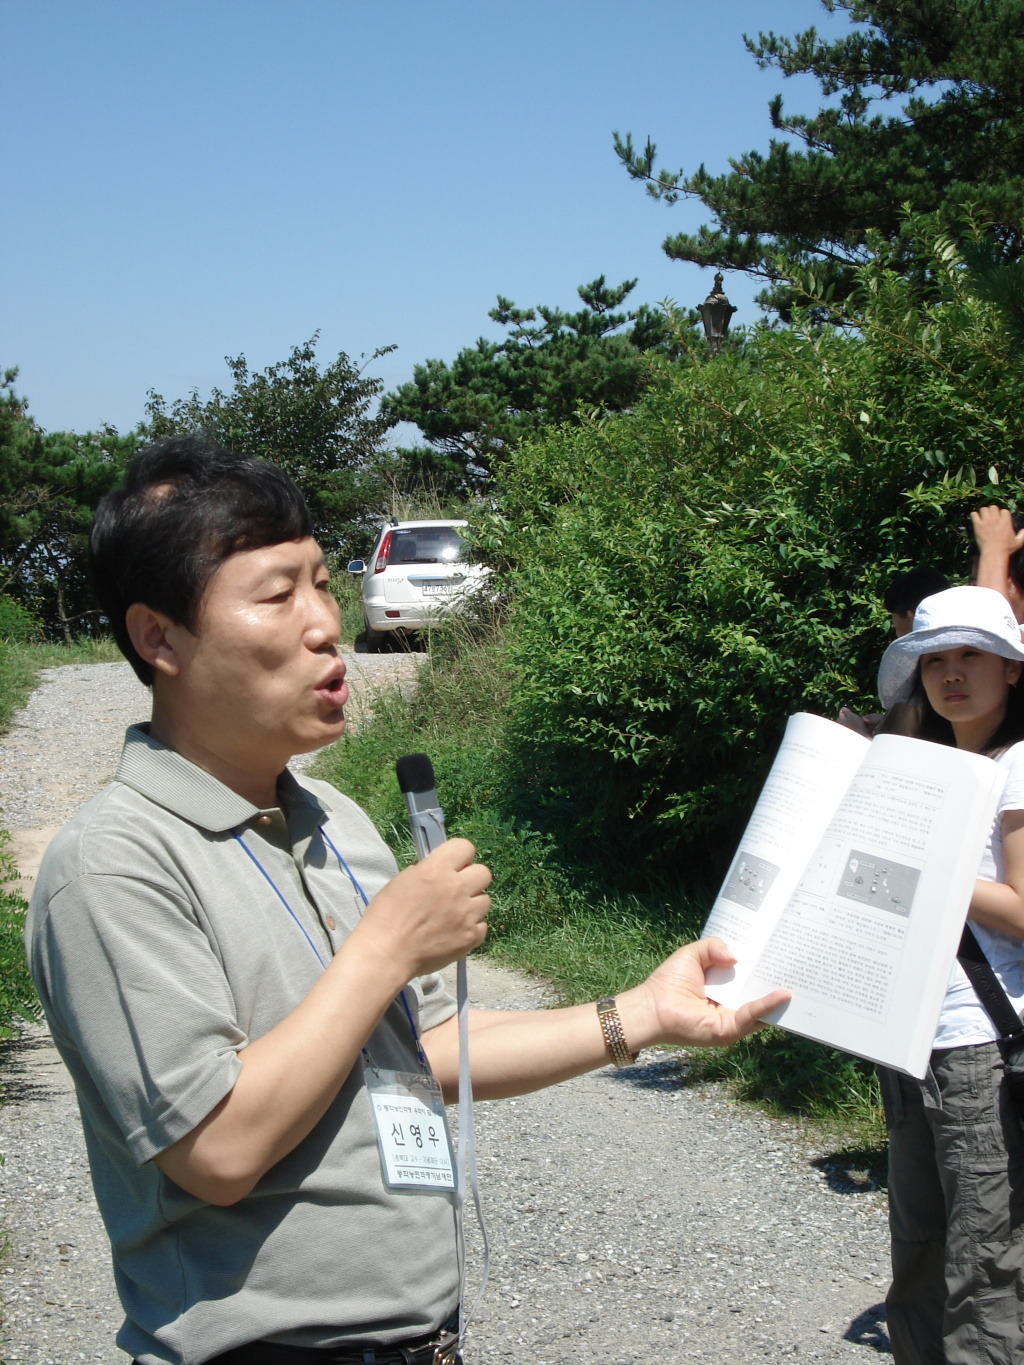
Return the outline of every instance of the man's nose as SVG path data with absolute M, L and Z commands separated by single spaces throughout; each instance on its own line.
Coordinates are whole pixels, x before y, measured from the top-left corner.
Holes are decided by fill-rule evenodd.
M 311 592 L 311 599 L 306 629 L 307 638 L 316 646 L 327 644 L 336 644 L 340 637 L 340 611 L 334 598 L 328 593 L 315 589 Z

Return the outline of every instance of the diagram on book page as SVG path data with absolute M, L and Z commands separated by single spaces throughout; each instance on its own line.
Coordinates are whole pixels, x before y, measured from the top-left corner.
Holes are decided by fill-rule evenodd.
M 741 849 L 736 856 L 720 893 L 723 898 L 748 910 L 758 911 L 771 888 L 780 870 L 777 864 Z
M 920 869 L 900 863 L 890 857 L 866 853 L 853 848 L 847 858 L 845 871 L 839 882 L 837 894 L 844 899 L 906 917 L 910 914 L 917 885 L 920 878 Z

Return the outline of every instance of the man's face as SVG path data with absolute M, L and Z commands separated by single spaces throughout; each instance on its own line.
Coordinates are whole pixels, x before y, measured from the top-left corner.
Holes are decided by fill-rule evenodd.
M 343 707 L 348 695 L 344 665 L 338 656 L 339 612 L 328 586 L 328 576 L 321 551 L 312 537 L 234 553 L 216 570 L 203 596 L 194 634 L 182 626 L 171 627 L 180 668 L 175 692 L 190 735 L 204 750 L 236 766 L 268 763 L 282 767 L 293 754 L 314 750 L 340 737 L 344 727 Z
M 913 629 L 914 611 L 910 610 L 903 612 L 892 611 L 891 616 L 891 624 L 894 635 L 899 638 L 907 634 Z

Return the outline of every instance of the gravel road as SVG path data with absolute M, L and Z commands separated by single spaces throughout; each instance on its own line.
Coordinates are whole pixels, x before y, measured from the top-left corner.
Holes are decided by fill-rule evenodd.
M 690 1358 L 739 1365 L 786 1355 L 855 1365 L 889 1352 L 882 1305 L 888 1264 L 884 1194 L 799 1125 L 776 1121 L 732 1103 L 721 1087 L 689 1083 L 683 1055 L 651 1050 L 630 1070 L 607 1069 L 522 1099 L 477 1105 L 477 1132 L 481 1185 L 492 1245 L 491 1280 L 469 1338 L 468 1365 L 525 1358 L 537 1365 L 665 1365 Z M 31 1029 L 4 1050 L 5 1103 L 0 1109 L 0 1223 L 11 1235 L 0 1273 L 5 1314 L 0 1355 L 12 1365 L 65 1365 L 77 1361 L 124 1362 L 112 1340 L 120 1320 L 103 1232 L 93 1200 L 74 1098 L 66 1073 L 43 1030 Z M 51 832 L 114 771 L 124 726 L 146 712 L 146 695 L 124 664 L 52 669 L 0 745 L 0 822 L 12 831 L 21 870 L 29 877 Z M 544 998 L 540 984 L 482 961 L 470 964 L 473 1002 L 491 1008 L 535 1006 Z M 358 715 L 378 682 L 411 678 L 415 660 L 399 655 L 351 656 Z M 478 1247 L 471 1245 L 471 1277 L 479 1267 Z

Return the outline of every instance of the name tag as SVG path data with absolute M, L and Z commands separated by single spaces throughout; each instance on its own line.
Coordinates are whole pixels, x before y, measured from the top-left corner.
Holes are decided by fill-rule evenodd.
M 454 1191 L 455 1183 L 452 1157 L 441 1091 L 434 1077 L 375 1068 L 370 1064 L 363 1069 L 375 1124 L 383 1178 L 387 1188 Z

